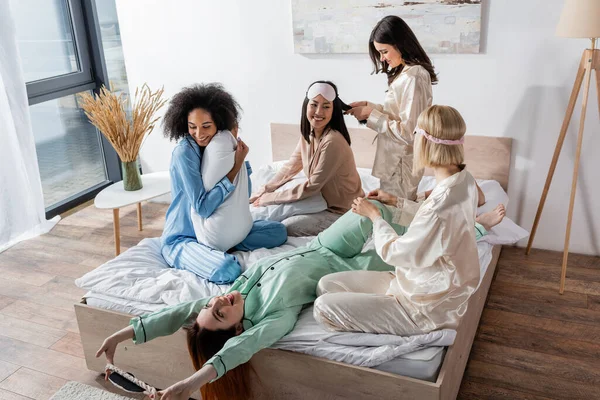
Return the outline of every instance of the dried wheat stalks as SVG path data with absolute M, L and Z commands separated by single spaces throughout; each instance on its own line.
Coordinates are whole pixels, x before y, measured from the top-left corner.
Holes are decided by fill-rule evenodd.
M 146 83 L 140 89 L 136 89 L 131 121 L 127 117 L 126 108 L 127 98 L 124 94 L 116 95 L 103 86 L 98 94 L 94 96 L 88 93 L 84 93 L 79 96 L 82 101 L 82 107 L 90 121 L 104 135 L 114 148 L 123 162 L 130 162 L 136 160 L 141 146 L 147 134 L 151 132 L 159 118 L 153 118 L 153 116 L 167 101 L 162 99 L 164 88 L 152 92 Z

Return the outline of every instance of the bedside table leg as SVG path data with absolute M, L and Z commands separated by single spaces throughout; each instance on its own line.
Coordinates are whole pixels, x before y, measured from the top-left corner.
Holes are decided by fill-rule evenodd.
M 120 253 L 120 226 L 119 213 L 119 209 L 117 209 L 119 208 L 113 209 L 113 224 L 114 228 L 115 250 L 115 254 L 117 257 Z
M 137 208 L 138 226 L 138 230 L 141 231 L 142 231 L 142 213 L 141 202 L 139 203 L 137 203 Z

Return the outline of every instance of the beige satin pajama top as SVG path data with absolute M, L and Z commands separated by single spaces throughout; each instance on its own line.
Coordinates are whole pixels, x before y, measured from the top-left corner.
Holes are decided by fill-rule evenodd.
M 411 200 L 416 200 L 418 184 L 423 174 L 422 170 L 413 175 L 412 167 L 413 161 L 413 135 L 419 114 L 432 104 L 432 88 L 430 76 L 426 69 L 421 66 L 406 66 L 397 78 L 390 84 L 383 105 L 368 103 L 373 109 L 367 121 L 367 127 L 377 132 L 377 147 L 372 174 L 380 179 L 382 189 L 399 197 Z
M 480 272 L 474 227 L 478 195 L 475 180 L 469 172 L 463 170 L 439 183 L 428 198 L 420 206 L 407 231 L 403 236 L 399 236 L 387 222 L 380 218 L 374 222 L 373 236 L 376 251 L 385 262 L 395 267 L 395 277 L 391 282 L 387 293 L 395 296 L 417 325 L 426 330 L 449 328 L 455 328 L 467 309 L 467 301 L 479 284 Z

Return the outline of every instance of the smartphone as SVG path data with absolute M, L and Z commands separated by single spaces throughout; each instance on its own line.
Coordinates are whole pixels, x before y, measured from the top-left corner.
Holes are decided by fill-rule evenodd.
M 144 389 L 129 380 L 120 374 L 115 372 L 111 372 L 108 378 L 114 385 L 127 392 L 134 393 L 140 393 L 144 392 Z M 129 375 L 133 377 L 132 373 L 127 375 Z

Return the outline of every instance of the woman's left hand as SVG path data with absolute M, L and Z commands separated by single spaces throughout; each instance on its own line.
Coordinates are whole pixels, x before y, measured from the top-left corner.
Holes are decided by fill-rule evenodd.
M 362 106 L 354 107 L 346 112 L 346 114 L 348 114 L 352 115 L 359 121 L 363 121 L 368 119 L 370 115 L 373 110 L 373 108 L 367 105 L 366 106 Z
M 380 212 L 377 206 L 376 206 L 365 198 L 358 198 L 354 200 L 352 207 L 352 211 L 357 214 L 371 219 L 373 220 L 381 216 Z
M 158 397 L 150 397 L 151 399 L 156 400 L 188 400 L 191 396 L 194 390 L 186 381 L 179 381 L 166 389 L 158 392 Z

